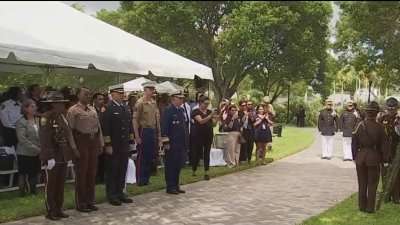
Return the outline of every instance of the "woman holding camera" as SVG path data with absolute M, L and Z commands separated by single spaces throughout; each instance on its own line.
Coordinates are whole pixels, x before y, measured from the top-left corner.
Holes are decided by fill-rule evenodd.
M 240 149 L 241 145 L 240 140 L 241 136 L 240 132 L 242 131 L 242 124 L 241 120 L 238 115 L 238 110 L 237 106 L 231 104 L 228 108 L 228 114 L 226 119 L 222 121 L 222 125 L 224 132 L 228 132 L 226 148 L 227 152 L 227 163 L 229 168 L 231 168 L 239 164 Z
M 204 179 L 209 180 L 210 178 L 208 174 L 210 161 L 210 152 L 213 139 L 213 129 L 216 125 L 218 120 L 218 114 L 207 109 L 210 104 L 209 98 L 205 96 L 199 97 L 199 108 L 193 110 L 192 114 L 192 118 L 195 124 L 193 128 L 194 135 L 195 139 L 195 151 L 193 151 L 193 160 L 192 164 L 193 176 L 196 176 L 197 167 L 202 153 L 203 154 L 205 173 Z

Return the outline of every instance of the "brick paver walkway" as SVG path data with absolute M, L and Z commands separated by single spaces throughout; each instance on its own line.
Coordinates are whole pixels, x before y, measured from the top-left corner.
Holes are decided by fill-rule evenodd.
M 47 222 L 43 216 L 31 218 L 21 221 L 12 222 L 7 224 L 21 225 L 48 224 L 73 224 L 77 225 L 98 224 L 145 224 L 154 225 L 161 224 L 220 225 L 285 224 L 297 224 L 309 217 L 320 213 L 344 199 L 356 191 L 357 187 L 355 170 L 352 162 L 342 162 L 341 139 L 338 134 L 335 139 L 334 158 L 330 161 L 320 159 L 320 139 L 318 134 L 316 140 L 307 150 L 268 165 L 213 179 L 207 182 L 198 182 L 181 187 L 188 192 L 177 196 L 168 195 L 163 191 L 134 196 L 134 204 L 125 204 L 119 208 L 105 204 L 99 204 L 100 211 L 87 214 L 69 210 L 70 218 L 55 222 Z

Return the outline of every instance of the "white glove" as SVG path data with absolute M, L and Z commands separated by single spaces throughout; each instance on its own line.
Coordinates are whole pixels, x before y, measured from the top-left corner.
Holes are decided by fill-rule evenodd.
M 55 166 L 55 160 L 53 159 L 49 160 L 48 159 L 47 165 L 47 169 L 50 170 Z
M 387 163 L 382 164 L 385 166 L 383 167 L 386 167 L 390 164 Z

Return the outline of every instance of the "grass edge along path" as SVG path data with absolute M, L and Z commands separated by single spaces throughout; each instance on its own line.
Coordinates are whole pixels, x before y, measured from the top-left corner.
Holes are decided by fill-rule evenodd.
M 400 214 L 399 216 L 400 205 L 396 205 L 392 203 L 382 204 L 380 211 L 379 209 L 376 213 L 370 214 L 358 211 L 358 191 L 346 199 L 339 203 L 333 206 L 320 214 L 309 218 L 301 223 L 301 225 L 395 225 L 400 224 Z M 353 181 L 357 183 L 357 180 Z
M 18 220 L 34 216 L 42 215 L 45 213 L 43 193 L 43 188 L 39 188 L 37 196 L 29 196 L 24 198 L 20 198 L 17 191 L 6 193 L 0 193 L 0 223 Z M 273 137 L 273 151 L 267 153 L 268 161 L 275 161 L 303 150 L 310 146 L 314 141 L 314 134 L 312 130 L 292 127 L 285 127 L 282 133 L 282 137 Z M 152 176 L 150 180 L 151 184 L 142 188 L 135 185 L 128 185 L 127 190 L 129 196 L 133 196 L 145 193 L 161 190 L 165 188 L 164 174 L 164 170 L 159 170 L 156 176 Z M 255 161 L 250 164 L 245 163 L 236 168 L 230 169 L 226 167 L 211 167 L 209 173 L 211 178 L 225 175 L 256 167 Z M 199 167 L 196 177 L 191 176 L 191 169 L 187 167 L 181 171 L 180 181 L 182 185 L 200 181 L 203 181 L 204 175 L 204 167 Z M 64 205 L 65 209 L 74 209 L 74 188 L 73 184 L 66 184 L 64 193 L 65 198 Z M 105 185 L 96 185 L 96 202 L 101 203 L 106 202 L 105 189 Z

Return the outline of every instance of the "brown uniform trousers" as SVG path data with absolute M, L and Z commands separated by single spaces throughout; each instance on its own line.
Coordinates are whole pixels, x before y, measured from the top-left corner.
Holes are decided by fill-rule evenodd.
M 93 138 L 86 136 L 78 137 L 80 136 L 75 135 L 75 143 L 79 152 L 80 156 L 79 158 L 74 158 L 75 174 L 76 174 L 75 181 L 75 197 L 76 207 L 85 207 L 88 205 L 93 205 L 95 198 L 95 191 L 96 175 L 99 151 L 99 134 L 95 134 Z
M 74 157 L 73 160 L 76 177 L 75 178 L 75 202 L 77 208 L 84 208 L 94 204 L 95 196 L 95 187 L 98 158 L 100 151 L 100 145 L 104 146 L 104 143 L 100 127 L 99 117 L 94 107 L 84 105 L 80 102 L 69 108 L 67 115 L 67 119 L 70 126 L 73 130 L 73 134 L 76 146 L 79 153 L 80 157 Z
M 48 215 L 62 211 L 62 209 L 64 198 L 64 186 L 68 161 L 71 160 L 72 150 L 75 146 L 73 140 L 71 131 L 69 128 L 65 118 L 63 118 L 63 115 L 50 112 L 43 114 L 41 119 L 39 133 L 40 141 L 42 145 L 43 149 L 40 155 L 40 158 L 46 165 L 48 160 L 54 159 L 56 163 L 54 167 L 50 170 L 46 167 L 45 171 L 46 175 L 45 186 L 45 204 Z
M 374 121 L 366 120 L 368 121 L 361 122 L 353 133 L 352 142 L 352 148 L 353 160 L 355 160 L 356 166 L 359 189 L 358 200 L 360 210 L 370 212 L 375 212 L 376 192 L 379 181 L 381 168 L 381 163 L 387 161 L 387 141 L 385 132 L 383 126 Z
M 396 154 L 396 148 L 400 141 L 400 138 L 395 131 L 395 122 L 396 118 L 395 115 L 384 114 L 379 120 L 379 122 L 383 124 L 388 139 L 390 151 L 389 152 L 389 162 L 390 162 L 395 158 Z M 395 182 L 393 183 L 393 187 L 391 195 L 393 201 L 398 202 L 400 199 L 400 173 L 398 173 Z M 386 171 L 384 171 L 383 176 L 386 175 Z

